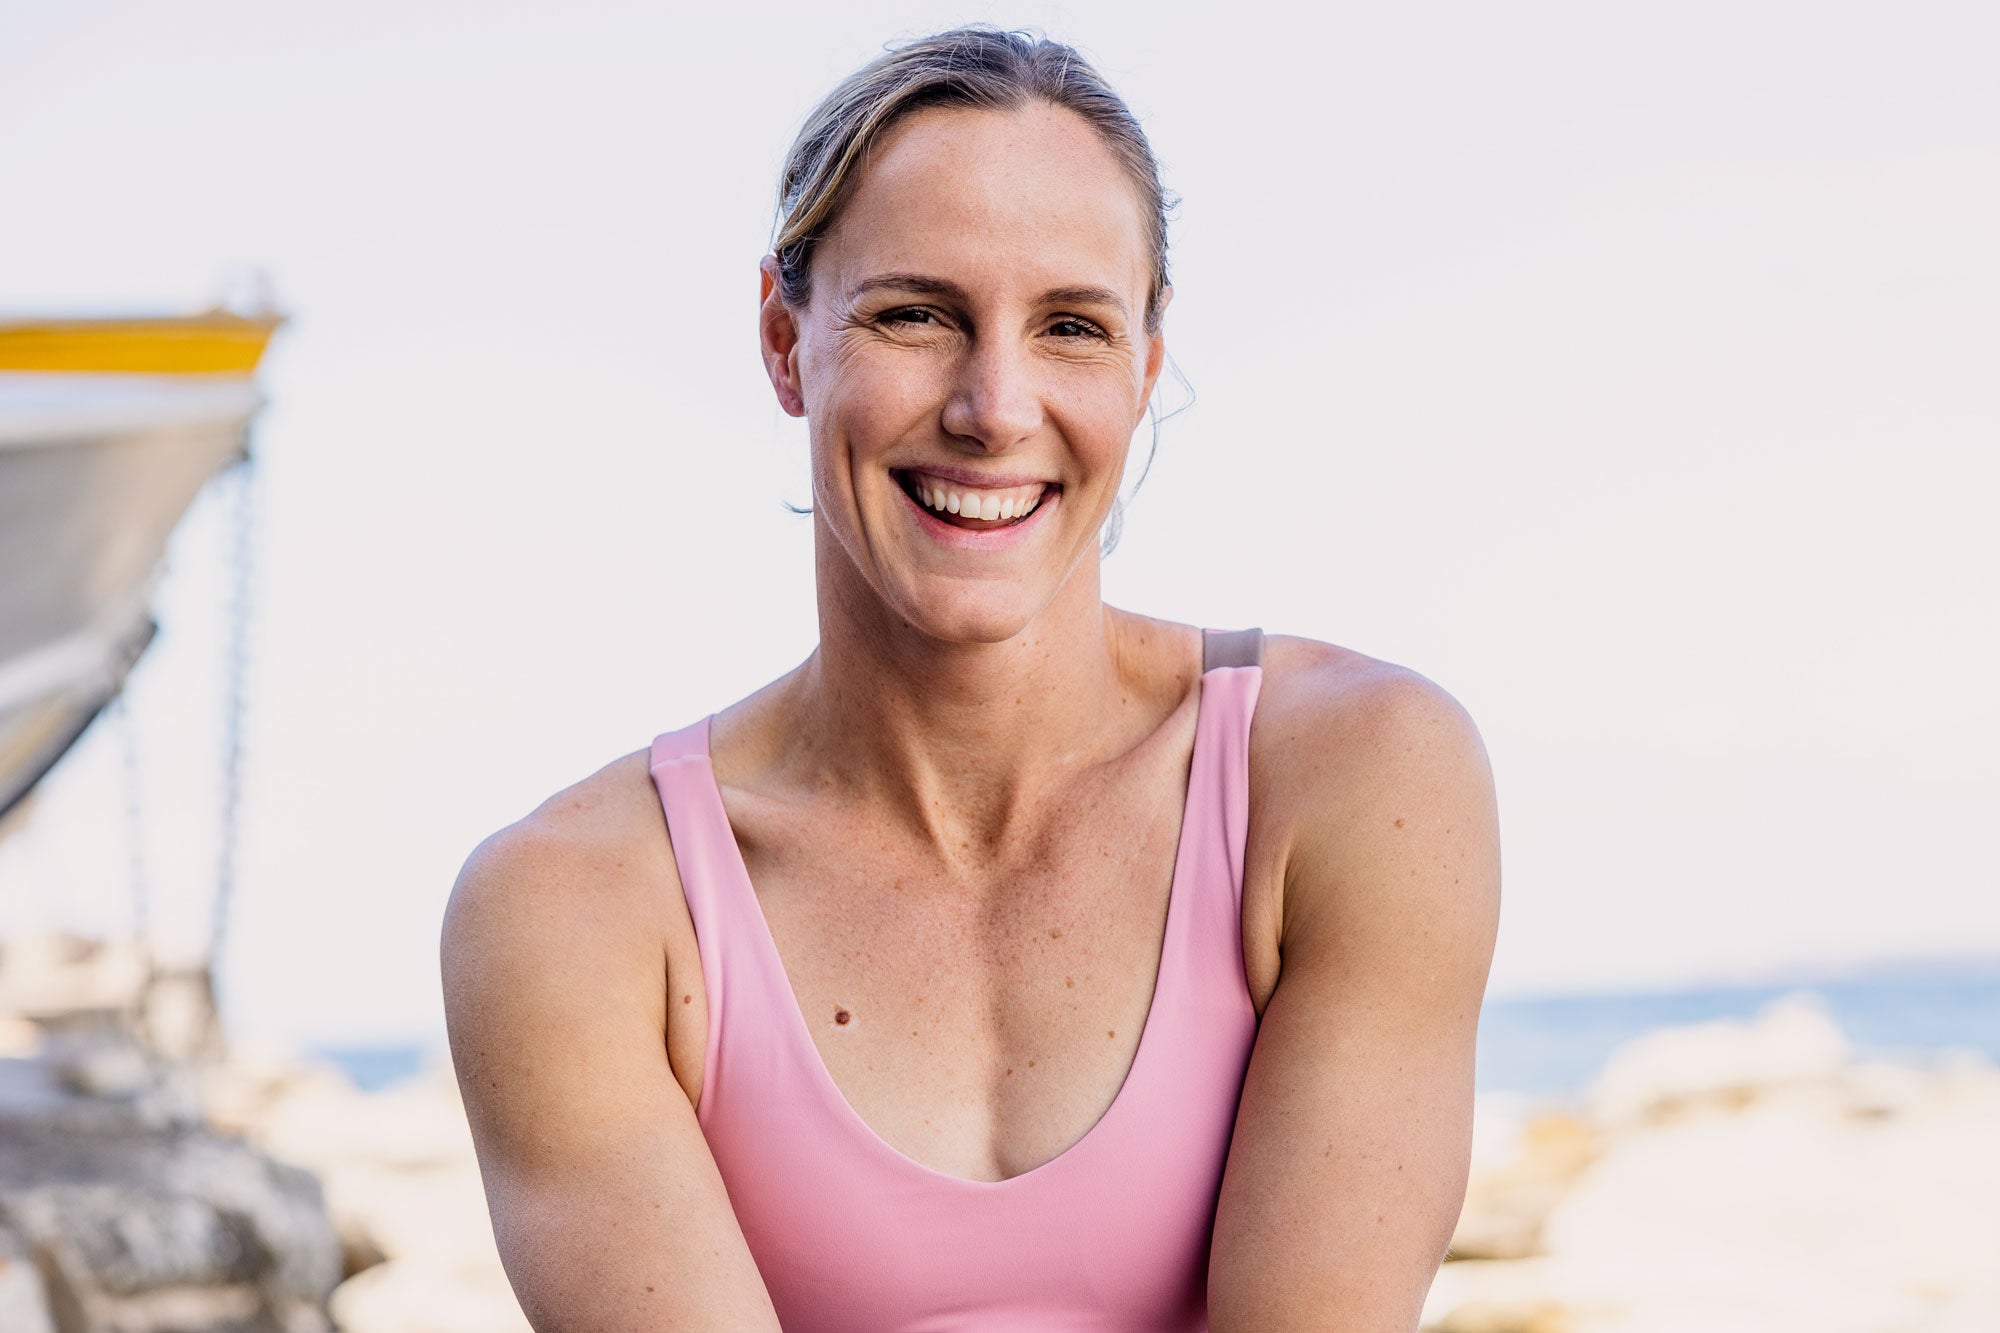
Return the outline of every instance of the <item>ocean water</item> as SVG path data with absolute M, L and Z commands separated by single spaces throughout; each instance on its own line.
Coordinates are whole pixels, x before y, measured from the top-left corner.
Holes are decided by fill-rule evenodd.
M 333 1062 L 363 1091 L 375 1091 L 392 1086 L 418 1073 L 433 1053 L 421 1044 L 317 1045 L 308 1048 L 308 1054 Z M 441 1052 L 434 1058 L 445 1059 Z
M 1859 1054 L 1925 1061 L 1950 1048 L 1971 1049 L 2000 1064 L 2000 959 L 1940 964 L 1912 963 L 1841 976 L 1797 977 L 1763 983 L 1647 991 L 1556 994 L 1488 998 L 1479 1023 L 1476 1091 L 1559 1097 L 1578 1094 L 1618 1045 L 1654 1029 L 1724 1019 L 1751 1019 L 1770 1001 L 1800 990 L 1819 997 Z M 428 1058 L 446 1058 L 418 1044 L 316 1046 L 312 1052 L 337 1064 L 363 1089 L 380 1090 L 416 1073 Z
M 1818 998 L 1848 1038 L 1857 1057 L 1886 1057 L 1924 1063 L 1949 1049 L 1971 1049 L 2000 1064 L 2000 959 L 1936 965 L 1906 964 L 1846 976 L 1798 977 L 1761 983 L 1613 993 L 1556 994 L 1488 999 L 1480 1021 L 1475 1085 L 1478 1091 L 1566 1097 L 1580 1092 L 1618 1045 L 1654 1029 L 1727 1019 L 1750 1020 L 1770 1001 L 1801 991 Z

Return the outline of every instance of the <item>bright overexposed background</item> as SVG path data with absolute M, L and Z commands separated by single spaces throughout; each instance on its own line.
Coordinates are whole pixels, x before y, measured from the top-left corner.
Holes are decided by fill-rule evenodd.
M 1161 617 L 1319 637 L 1418 669 L 1469 708 L 1491 749 L 1502 808 L 1506 903 L 1490 993 L 1665 984 L 1894 955 L 2000 950 L 2000 596 L 2000 78 L 2000 7 L 1979 3 L 1225 7 L 1158 4 L 529 5 L 370 0 L 310 5 L 0 0 L 0 311 L 184 310 L 245 264 L 267 268 L 292 319 L 267 360 L 257 471 L 242 855 L 222 985 L 235 1032 L 304 1041 L 439 1040 L 439 913 L 470 848 L 556 790 L 794 666 L 816 639 L 808 524 L 804 426 L 778 412 L 755 356 L 756 277 L 779 159 L 809 105 L 886 41 L 974 19 L 1040 27 L 1083 48 L 1135 106 L 1178 193 L 1170 347 L 1197 401 L 1170 421 L 1104 576 L 1109 601 Z M 130 688 L 140 819 L 127 819 L 120 742 L 102 725 L 49 781 L 27 830 L 0 850 L 0 934 L 41 924 L 112 930 L 126 917 L 136 827 L 159 928 L 199 943 L 215 858 L 227 526 L 212 496 L 182 528 L 158 601 L 163 633 Z

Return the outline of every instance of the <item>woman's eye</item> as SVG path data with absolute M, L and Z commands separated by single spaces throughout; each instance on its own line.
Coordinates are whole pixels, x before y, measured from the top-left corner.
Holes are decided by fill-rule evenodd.
M 888 322 L 897 323 L 912 323 L 935 322 L 931 312 L 920 308 L 911 308 L 888 312 L 883 318 Z
M 1101 331 L 1094 325 L 1084 320 L 1073 318 L 1064 318 L 1051 326 L 1051 331 L 1062 337 L 1084 337 L 1093 338 L 1102 336 Z

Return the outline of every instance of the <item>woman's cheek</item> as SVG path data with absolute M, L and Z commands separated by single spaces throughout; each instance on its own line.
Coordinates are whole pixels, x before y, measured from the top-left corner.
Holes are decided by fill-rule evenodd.
M 857 364 L 850 384 L 855 411 L 866 416 L 870 428 L 898 438 L 921 417 L 941 411 L 940 376 L 933 367 L 895 358 L 883 358 L 866 364 Z
M 1133 412 L 1133 399 L 1128 387 L 1122 383 L 1092 386 L 1092 391 L 1072 398 L 1066 417 L 1073 424 L 1074 438 L 1089 442 L 1090 452 L 1101 458 L 1115 457 L 1127 447 L 1138 424 Z

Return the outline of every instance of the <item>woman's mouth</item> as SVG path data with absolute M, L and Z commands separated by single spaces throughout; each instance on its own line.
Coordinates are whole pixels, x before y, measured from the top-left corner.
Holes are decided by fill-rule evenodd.
M 1059 484 L 1046 482 L 995 488 L 974 487 L 914 469 L 892 469 L 892 475 L 901 489 L 931 517 L 963 531 L 988 531 L 1018 525 L 1034 513 L 1051 493 L 1060 489 Z

